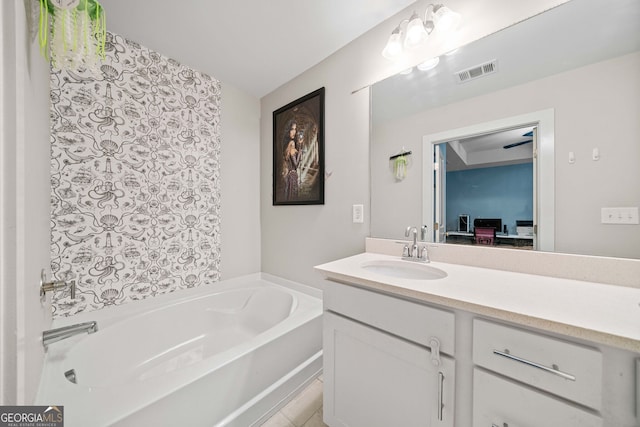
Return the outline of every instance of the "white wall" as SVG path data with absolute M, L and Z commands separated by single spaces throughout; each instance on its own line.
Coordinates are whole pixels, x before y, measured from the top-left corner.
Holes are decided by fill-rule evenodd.
M 0 404 L 15 404 L 16 400 L 17 368 L 15 331 L 16 325 L 16 287 L 3 285 L 15 280 L 15 219 L 15 211 L 12 206 L 15 201 L 15 186 L 6 178 L 15 176 L 13 161 L 15 157 L 15 143 L 7 143 L 15 140 L 16 133 L 14 104 L 15 100 L 15 67 L 11 66 L 15 60 L 15 37 L 14 12 L 15 5 L 9 2 L 0 2 L 0 59 L 1 63 L 0 72 L 0 217 L 0 312 L 2 316 L 0 323 L 0 379 Z
M 221 151 L 221 247 L 221 269 L 222 279 L 227 279 L 260 271 L 260 103 L 258 99 L 222 81 L 221 128 L 222 132 Z
M 456 40 L 447 42 L 434 35 L 427 46 L 413 53 L 403 61 L 392 63 L 384 59 L 380 53 L 390 33 L 400 21 L 411 14 L 411 7 L 376 27 L 304 73 L 263 98 L 261 104 L 261 199 L 262 271 L 322 288 L 322 277 L 312 269 L 314 265 L 364 251 L 364 238 L 369 235 L 369 94 L 367 89 L 352 95 L 354 90 L 375 82 L 422 60 L 442 54 L 563 2 L 559 1 L 513 2 L 502 0 L 476 2 L 465 0 L 452 0 L 446 4 L 462 14 L 464 21 Z M 333 174 L 325 182 L 325 204 L 321 206 L 272 206 L 272 111 L 320 87 L 326 87 L 325 112 L 325 149 L 326 171 Z M 351 219 L 351 205 L 361 203 L 365 204 L 365 224 L 352 224 Z M 403 222 L 396 225 L 401 228 L 407 225 Z
M 640 79 L 640 54 L 636 53 L 584 67 L 489 94 L 420 113 L 413 116 L 386 123 L 378 128 L 374 129 L 372 163 L 379 166 L 373 176 L 373 205 L 375 222 L 372 226 L 372 236 L 398 239 L 402 233 L 389 225 L 421 223 L 422 175 L 419 162 L 422 158 L 422 136 L 430 134 L 550 108 L 555 109 L 555 252 L 637 258 L 640 253 L 640 226 L 614 226 L 600 224 L 600 207 L 640 206 L 640 169 L 636 164 L 640 156 L 638 137 L 640 133 Z M 405 146 L 414 153 L 414 167 L 404 181 L 397 183 L 390 180 L 380 166 L 388 163 L 384 156 L 394 150 L 398 139 L 404 141 Z M 591 150 L 596 147 L 600 150 L 601 158 L 598 162 L 591 161 Z M 576 164 L 568 164 L 568 154 L 571 150 L 576 154 Z
M 48 66 L 40 56 L 37 44 L 30 38 L 27 18 L 30 12 L 30 2 L 2 2 L 0 9 L 2 28 L 2 130 L 2 166 L 1 175 L 2 185 L 1 198 L 2 212 L 0 241 L 3 247 L 0 255 L 2 287 L 2 372 L 2 402 L 24 404 L 32 403 L 38 385 L 44 354 L 40 334 L 51 324 L 50 304 L 41 304 L 39 296 L 40 269 L 49 267 L 49 161 Z

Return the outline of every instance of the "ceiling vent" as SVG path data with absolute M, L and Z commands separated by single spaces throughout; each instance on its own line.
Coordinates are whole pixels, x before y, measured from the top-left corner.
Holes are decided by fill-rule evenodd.
M 490 74 L 497 72 L 498 69 L 497 64 L 497 60 L 494 60 L 456 72 L 454 75 L 458 83 L 464 83 L 481 77 Z

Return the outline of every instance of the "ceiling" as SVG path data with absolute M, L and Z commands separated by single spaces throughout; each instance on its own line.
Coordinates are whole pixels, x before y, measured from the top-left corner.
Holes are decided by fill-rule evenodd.
M 522 128 L 512 129 L 470 137 L 462 140 L 448 142 L 446 149 L 446 168 L 447 172 L 470 169 L 501 166 L 533 162 L 532 125 Z
M 126 0 L 100 0 L 106 12 L 108 30 L 123 36 L 208 74 L 259 98 L 269 93 L 323 60 L 358 37 L 411 4 L 414 0 L 242 0 Z

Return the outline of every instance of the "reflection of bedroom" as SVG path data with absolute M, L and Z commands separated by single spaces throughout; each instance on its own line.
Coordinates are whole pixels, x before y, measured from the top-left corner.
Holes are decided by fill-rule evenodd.
M 446 171 L 443 182 L 444 196 L 443 216 L 445 220 L 446 232 L 446 241 L 452 243 L 468 243 L 515 246 L 530 249 L 534 241 L 530 232 L 533 219 L 533 202 L 534 198 L 533 175 L 533 133 L 531 128 L 521 128 L 450 142 L 444 152 Z M 481 238 L 478 233 L 489 233 L 489 239 Z

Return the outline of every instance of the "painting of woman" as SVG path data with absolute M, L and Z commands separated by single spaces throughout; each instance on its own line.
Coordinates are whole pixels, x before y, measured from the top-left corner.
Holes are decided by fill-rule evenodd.
M 323 123 L 324 87 L 274 112 L 274 144 L 273 163 L 274 167 L 273 200 L 273 205 L 318 204 L 324 204 L 324 166 Z

